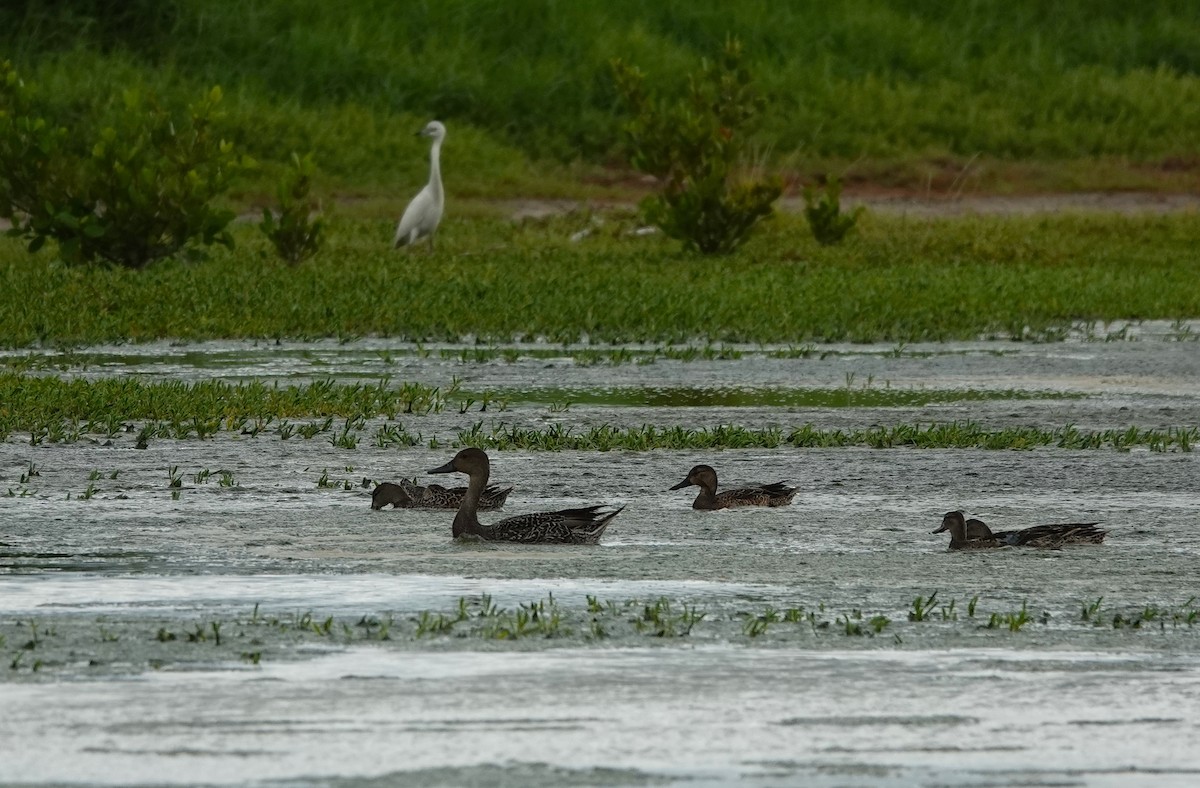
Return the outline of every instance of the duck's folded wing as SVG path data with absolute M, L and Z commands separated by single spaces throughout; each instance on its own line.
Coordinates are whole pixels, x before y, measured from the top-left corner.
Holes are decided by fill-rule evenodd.
M 716 497 L 718 502 L 726 506 L 757 505 L 766 505 L 771 497 L 766 488 L 762 487 L 752 488 L 733 488 L 720 492 Z
M 593 506 L 552 512 L 533 513 L 507 518 L 484 528 L 488 538 L 519 543 L 593 543 L 598 540 L 608 524 L 621 510 L 603 506 Z
M 1009 543 L 1023 546 L 1056 547 L 1066 544 L 1097 543 L 1102 542 L 1106 532 L 1095 527 L 1098 523 L 1057 523 L 1036 526 L 1009 533 Z
M 1097 527 L 1097 522 L 1090 523 L 1072 523 L 1052 524 L 1046 527 L 1053 528 L 1065 544 L 1073 544 L 1102 543 L 1108 532 Z
M 790 503 L 797 492 L 798 488 L 782 482 L 767 485 L 763 485 L 761 489 L 766 492 L 770 500 L 771 505 L 780 505 L 786 503 Z

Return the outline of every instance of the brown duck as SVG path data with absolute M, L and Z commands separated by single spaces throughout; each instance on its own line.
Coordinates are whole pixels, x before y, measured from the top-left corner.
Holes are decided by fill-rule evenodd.
M 468 491 L 466 487 L 447 488 L 436 484 L 421 486 L 412 481 L 402 479 L 399 483 L 382 482 L 373 490 L 371 508 L 377 510 L 389 505 L 400 508 L 457 509 Z M 479 510 L 494 510 L 502 507 L 512 487 L 502 488 L 494 485 L 486 487 L 481 496 L 478 506 Z
M 429 473 L 463 473 L 469 475 L 469 485 L 453 522 L 452 537 L 474 536 L 489 541 L 500 541 L 524 543 L 551 543 L 596 544 L 612 519 L 624 508 L 600 505 L 520 515 L 489 524 L 479 522 L 476 513 L 490 473 L 490 462 L 486 453 L 477 448 L 467 448 L 458 452 L 449 463 L 429 471 Z
M 953 511 L 945 514 L 941 526 L 931 533 L 951 532 L 950 550 L 975 549 L 1009 546 L 1025 546 L 1047 548 L 1057 548 L 1067 544 L 1097 544 L 1103 541 L 1108 532 L 1096 527 L 1099 523 L 1065 523 L 1041 525 L 1019 530 L 992 532 L 984 522 L 973 518 L 968 521 L 962 511 Z
M 773 507 L 789 505 L 798 490 L 781 482 L 745 488 L 727 489 L 717 494 L 717 476 L 715 470 L 707 465 L 697 465 L 692 468 L 684 480 L 669 489 L 674 490 L 682 489 L 694 485 L 700 487 L 700 491 L 693 503 L 693 508 L 699 510 L 714 510 L 746 506 L 766 506 Z

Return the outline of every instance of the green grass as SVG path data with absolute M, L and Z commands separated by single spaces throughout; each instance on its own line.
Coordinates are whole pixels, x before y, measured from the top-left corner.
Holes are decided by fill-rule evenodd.
M 326 250 L 295 269 L 274 262 L 253 227 L 238 227 L 239 250 L 217 250 L 205 264 L 168 261 L 144 271 L 64 268 L 49 249 L 33 257 L 14 241 L 0 241 L 0 336 L 7 346 L 71 345 L 163 339 L 352 337 L 381 334 L 415 340 L 507 342 L 523 338 L 562 342 L 734 342 L 800 344 L 812 341 L 899 342 L 997 337 L 1006 339 L 1055 338 L 1076 321 L 1179 319 L 1200 317 L 1200 223 L 1191 215 L 1161 217 L 1071 216 L 921 220 L 867 216 L 855 237 L 839 247 L 817 247 L 800 218 L 781 216 L 736 255 L 718 260 L 689 257 L 663 238 L 627 238 L 619 221 L 609 221 L 606 232 L 573 244 L 567 238 L 587 217 L 521 224 L 484 220 L 447 222 L 436 255 L 394 253 L 387 247 L 391 224 L 334 220 Z
M 0 437 L 18 430 L 52 442 L 79 438 L 83 433 L 111 436 L 133 431 L 133 422 L 148 422 L 171 426 L 152 430 L 157 437 L 208 437 L 221 430 L 236 430 L 254 436 L 276 421 L 275 432 L 288 429 L 281 421 L 290 418 L 325 418 L 329 422 L 320 429 L 292 428 L 307 439 L 333 429 L 335 417 L 345 420 L 342 433 L 349 434 L 361 418 L 441 411 L 448 397 L 456 396 L 454 385 L 446 391 L 413 383 L 341 384 L 328 380 L 305 385 L 280 386 L 254 382 L 232 384 L 221 381 L 181 382 L 153 382 L 124 377 L 90 380 L 27 376 L 5 371 L 0 374 Z
M 454 445 L 504 450 L 612 450 L 777 448 L 781 447 L 816 448 L 868 447 L 875 448 L 974 448 L 996 450 L 1024 450 L 1042 447 L 1127 450 L 1134 446 L 1148 447 L 1153 451 L 1192 451 L 1200 438 L 1200 427 L 1141 429 L 1135 427 L 1097 431 L 1081 431 L 1070 425 L 1055 429 L 1025 427 L 991 430 L 971 421 L 927 424 L 904 424 L 853 429 L 819 429 L 810 423 L 790 428 L 750 429 L 732 425 L 703 428 L 641 426 L 633 429 L 602 425 L 579 432 L 557 424 L 544 429 L 528 429 L 499 423 L 485 430 L 481 422 L 459 433 Z
M 469 446 L 505 450 L 627 450 L 676 449 L 873 447 L 1024 449 L 1043 447 L 1126 450 L 1137 445 L 1156 451 L 1191 451 L 1200 439 L 1200 427 L 1082 431 L 1070 425 L 1050 430 L 1028 427 L 991 430 L 971 421 L 849 429 L 819 429 L 808 423 L 789 428 L 750 429 L 733 425 L 699 429 L 645 425 L 631 429 L 605 425 L 579 431 L 557 424 L 538 430 L 497 422 L 486 429 L 481 420 L 447 440 L 444 436 L 423 437 L 394 422 L 398 415 L 437 412 L 454 403 L 464 412 L 474 400 L 457 401 L 457 383 L 446 391 L 414 383 L 340 384 L 330 381 L 283 387 L 258 383 L 195 382 L 147 382 L 128 377 L 93 380 L 38 377 L 0 372 L 0 441 L 15 433 L 27 433 L 31 444 L 73 442 L 93 434 L 113 439 L 127 433 L 142 447 L 152 438 L 208 439 L 225 430 L 251 437 L 272 435 L 281 439 L 325 437 L 333 446 L 356 449 L 369 419 L 384 417 L 390 420 L 375 427 L 373 446 Z M 316 419 L 302 425 L 288 420 L 298 418 Z
M 352 0 L 334 5 L 313 0 L 265 0 L 217 10 L 205 0 L 134 0 L 121 4 L 86 1 L 66 4 L 8 3 L 0 11 L 0 44 L 30 76 L 45 83 L 57 104 L 77 118 L 112 100 L 125 85 L 147 85 L 180 99 L 214 83 L 229 94 L 229 135 L 257 157 L 282 162 L 292 150 L 315 150 L 317 162 L 342 189 L 413 182 L 422 169 L 417 144 L 403 137 L 432 115 L 450 123 L 447 175 L 455 192 L 530 186 L 522 158 L 609 163 L 618 144 L 620 120 L 607 64 L 616 56 L 641 66 L 660 90 L 677 90 L 702 56 L 713 55 L 729 32 L 740 36 L 769 105 L 757 142 L 783 161 L 864 161 L 863 170 L 886 177 L 871 161 L 893 161 L 912 178 L 912 159 L 961 165 L 977 156 L 990 162 L 1103 160 L 1128 170 L 1130 163 L 1196 168 L 1200 139 L 1200 25 L 1191 0 L 1138 3 L 1109 0 L 928 2 L 924 0 L 850 0 L 840 3 L 698 0 L 596 0 L 548 4 L 534 0 L 453 0 L 397 6 L 384 0 Z M 542 179 L 544 189 L 562 188 L 556 180 Z

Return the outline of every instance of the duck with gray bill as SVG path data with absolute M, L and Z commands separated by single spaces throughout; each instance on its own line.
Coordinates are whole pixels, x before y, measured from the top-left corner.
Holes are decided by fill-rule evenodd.
M 933 534 L 949 531 L 951 535 L 950 549 L 973 549 L 1008 546 L 1022 546 L 1046 548 L 1056 548 L 1071 544 L 1098 544 L 1103 542 L 1108 531 L 1097 528 L 1098 523 L 1060 523 L 1040 525 L 1018 530 L 993 532 L 981 519 L 966 519 L 963 511 L 952 511 L 945 514 L 941 525 Z
M 693 503 L 693 508 L 699 510 L 715 510 L 746 506 L 762 506 L 775 507 L 789 505 L 797 491 L 796 487 L 789 486 L 782 482 L 751 487 L 730 489 L 717 493 L 717 476 L 715 470 L 707 465 L 695 465 L 684 480 L 669 489 L 677 490 L 692 486 L 700 486 L 700 491 Z
M 437 484 L 422 486 L 403 478 L 397 483 L 384 482 L 379 484 L 372 493 L 371 509 L 378 510 L 390 505 L 396 508 L 458 509 L 467 492 L 467 487 L 448 488 Z M 502 507 L 513 487 L 501 488 L 495 485 L 489 485 L 481 495 L 478 507 L 481 510 L 494 510 Z
M 625 508 L 600 505 L 520 515 L 489 524 L 482 524 L 477 517 L 477 511 L 490 474 L 490 460 L 484 451 L 474 447 L 461 450 L 446 465 L 433 469 L 428 473 L 463 473 L 469 476 L 467 491 L 453 521 L 452 534 L 454 538 L 473 536 L 489 541 L 528 543 L 596 544 L 612 519 Z

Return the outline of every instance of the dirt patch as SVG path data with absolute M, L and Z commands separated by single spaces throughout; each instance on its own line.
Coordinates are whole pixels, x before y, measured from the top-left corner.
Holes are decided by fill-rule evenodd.
M 1086 192 L 1026 195 L 916 195 L 909 191 L 866 188 L 845 190 L 842 203 L 849 208 L 860 206 L 881 214 L 933 218 L 967 216 L 1021 216 L 1072 213 L 1104 213 L 1124 215 L 1162 215 L 1184 213 L 1200 213 L 1200 193 Z M 635 210 L 635 202 L 616 200 L 588 200 L 533 198 L 465 200 L 461 203 L 488 206 L 488 213 L 497 213 L 516 221 L 545 219 L 585 210 L 604 212 Z M 362 207 L 372 201 L 334 198 L 333 202 L 346 213 L 376 213 Z M 779 200 L 779 209 L 786 213 L 801 213 L 805 204 L 800 196 L 785 196 Z M 257 211 L 239 215 L 239 221 L 256 222 L 260 216 Z M 11 221 L 0 218 L 0 231 L 10 229 Z
M 1120 192 L 1082 192 L 1080 193 L 1007 196 L 968 196 L 924 197 L 863 193 L 846 195 L 845 200 L 849 206 L 864 205 L 870 210 L 891 214 L 905 214 L 931 217 L 972 215 L 1007 216 L 1066 213 L 1164 214 L 1200 211 L 1200 195 Z M 786 198 L 780 202 L 784 211 L 798 211 L 803 210 L 803 199 Z
M 849 208 L 862 206 L 871 211 L 889 215 L 909 215 L 918 217 L 993 216 L 1020 216 L 1069 213 L 1108 213 L 1124 215 L 1159 215 L 1194 212 L 1200 212 L 1200 195 L 1126 192 L 1091 192 L 1006 196 L 916 196 L 904 191 L 866 190 L 850 192 L 843 193 L 843 204 Z M 634 209 L 634 203 L 541 199 L 496 200 L 495 205 L 514 220 L 550 218 L 586 209 L 605 211 Z M 788 195 L 779 201 L 779 208 L 786 213 L 800 213 L 804 207 L 803 198 Z

